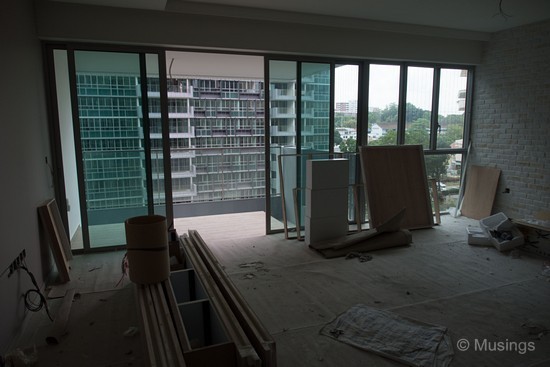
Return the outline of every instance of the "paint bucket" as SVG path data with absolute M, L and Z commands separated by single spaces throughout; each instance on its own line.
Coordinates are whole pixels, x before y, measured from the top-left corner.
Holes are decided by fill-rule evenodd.
M 170 274 L 170 270 L 168 244 L 168 234 L 166 222 L 166 218 L 159 215 L 150 215 L 129 218 L 125 222 L 125 226 L 127 249 L 127 254 L 129 269 L 129 277 L 132 282 L 140 284 L 148 284 L 157 283 L 167 279 Z

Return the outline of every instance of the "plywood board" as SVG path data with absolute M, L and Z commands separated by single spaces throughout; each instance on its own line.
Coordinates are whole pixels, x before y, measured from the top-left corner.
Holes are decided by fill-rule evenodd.
M 433 226 L 433 215 L 429 193 L 422 145 L 405 145 L 403 146 L 390 146 L 360 147 L 360 154 L 362 171 L 366 192 L 370 224 L 371 228 L 375 228 L 390 219 L 404 208 L 406 209 L 405 217 L 401 228 L 409 229 L 428 228 Z
M 464 198 L 462 203 L 461 210 L 462 215 L 470 218 L 479 220 L 487 217 L 491 215 L 492 208 L 501 171 L 497 168 L 487 167 L 473 165 L 468 168 Z
M 70 243 L 64 229 L 55 199 L 51 199 L 42 205 L 38 207 L 39 216 L 48 237 L 48 239 L 59 274 L 60 281 L 63 283 L 70 281 L 69 266 L 66 253 L 70 253 Z

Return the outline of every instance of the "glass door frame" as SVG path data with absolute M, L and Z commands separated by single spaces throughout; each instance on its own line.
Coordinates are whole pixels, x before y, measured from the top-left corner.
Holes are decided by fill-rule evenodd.
M 45 58 L 45 69 L 46 83 L 48 90 L 48 113 L 50 141 L 52 158 L 51 167 L 53 179 L 54 195 L 58 205 L 66 233 L 69 237 L 68 217 L 67 213 L 68 207 L 64 177 L 63 158 L 61 146 L 61 135 L 57 102 L 58 94 L 56 88 L 54 50 L 63 50 L 67 52 L 68 72 L 74 136 L 76 163 L 83 245 L 83 249 L 74 249 L 73 253 L 82 253 L 112 250 L 126 247 L 122 245 L 91 247 L 88 228 L 88 217 L 86 207 L 86 198 L 80 132 L 80 122 L 76 81 L 75 51 L 87 51 L 137 54 L 139 58 L 141 103 L 141 110 L 143 118 L 143 131 L 146 173 L 147 211 L 149 215 L 155 214 L 155 203 L 152 194 L 151 148 L 149 130 L 149 106 L 147 92 L 147 82 L 146 55 L 157 55 L 159 74 L 163 157 L 170 157 L 167 92 L 166 65 L 165 50 L 160 48 L 120 46 L 79 43 L 68 43 L 44 42 L 43 47 Z M 164 204 L 165 210 L 163 214 L 167 220 L 168 228 L 173 228 L 173 211 L 170 158 L 163 160 L 165 200 Z
M 271 81 L 270 74 L 270 61 L 287 61 L 296 63 L 296 152 L 301 160 L 302 120 L 302 74 L 303 64 L 307 63 L 328 64 L 330 69 L 329 127 L 329 149 L 326 153 L 328 157 L 334 157 L 335 103 L 335 67 L 341 65 L 358 65 L 358 87 L 357 126 L 357 146 L 366 141 L 367 131 L 367 114 L 362 112 L 366 109 L 366 101 L 364 88 L 360 88 L 364 79 L 368 80 L 368 67 L 365 74 L 364 68 L 367 63 L 361 61 L 332 58 L 302 57 L 278 55 L 266 55 L 264 59 L 265 113 L 265 139 L 266 205 L 266 234 L 279 233 L 285 229 L 273 229 L 271 225 L 272 212 L 271 175 L 271 135 L 271 118 L 270 103 L 271 99 L 270 86 Z M 362 179 L 359 165 L 355 165 L 355 181 L 358 185 Z M 364 207 L 366 201 L 362 192 L 359 192 L 359 206 Z

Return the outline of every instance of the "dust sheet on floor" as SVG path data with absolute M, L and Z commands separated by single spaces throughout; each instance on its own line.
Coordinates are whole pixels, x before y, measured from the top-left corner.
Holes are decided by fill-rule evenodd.
M 447 333 L 447 329 L 442 326 L 432 325 L 404 317 L 391 312 L 376 309 L 361 304 L 352 307 L 321 329 L 321 334 L 354 346 L 383 356 L 411 366 L 448 366 L 452 360 L 454 353 L 450 337 Z

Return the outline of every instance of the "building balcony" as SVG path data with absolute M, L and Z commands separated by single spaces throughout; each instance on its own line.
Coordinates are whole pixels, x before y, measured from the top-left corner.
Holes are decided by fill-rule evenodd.
M 177 169 L 174 169 L 174 167 L 171 175 L 172 179 L 190 178 L 194 178 L 197 174 L 195 165 L 191 165 L 190 169 L 188 170 L 177 171 Z
M 180 201 L 191 198 L 192 197 L 197 196 L 197 186 L 193 183 L 189 189 L 183 189 L 173 188 L 172 195 L 174 202 Z
M 171 158 L 175 159 L 194 158 L 196 157 L 196 150 L 192 148 L 190 149 L 171 149 Z
M 273 89 L 271 90 L 270 91 L 270 99 L 273 100 L 284 100 L 289 101 L 296 100 L 296 93 L 294 89 Z
M 273 118 L 296 118 L 296 112 L 294 108 L 287 108 L 275 107 L 270 109 L 270 117 Z
M 279 126 L 271 126 L 270 128 L 270 132 L 271 136 L 296 136 L 296 132 L 293 128 L 293 126 L 290 126 L 290 128 L 280 129 Z
M 194 138 L 195 136 L 195 128 L 191 127 L 189 132 L 170 132 L 169 135 L 170 139 Z M 162 134 L 160 133 L 151 133 L 150 136 L 151 139 L 162 139 Z

